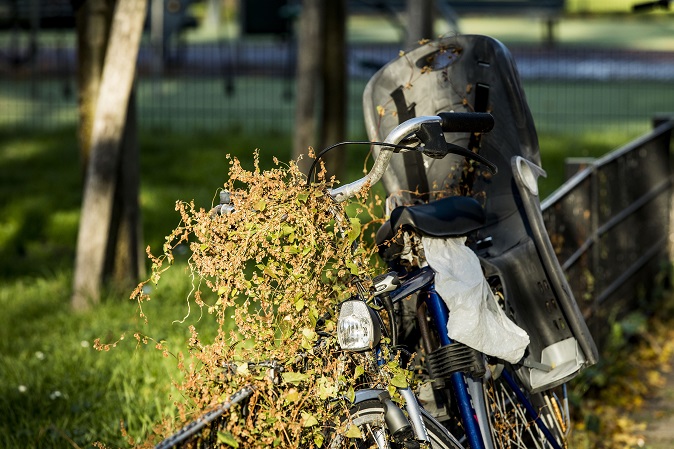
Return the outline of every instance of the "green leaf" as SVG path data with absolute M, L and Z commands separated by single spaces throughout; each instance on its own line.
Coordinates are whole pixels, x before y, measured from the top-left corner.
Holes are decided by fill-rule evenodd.
M 266 206 L 266 203 L 264 199 L 260 199 L 255 205 L 255 210 L 260 211 L 260 212 L 265 210 Z
M 310 377 L 307 373 L 289 372 L 282 373 L 282 378 L 284 382 L 292 384 L 298 384 L 306 380 Z
M 301 344 L 302 348 L 309 350 L 313 347 L 319 335 L 312 329 L 304 328 L 302 331 L 302 340 Z
M 408 387 L 408 383 L 405 374 L 401 372 L 397 372 L 391 380 L 390 383 L 393 386 L 399 388 L 406 388 Z
M 364 370 L 363 366 L 359 365 L 357 366 L 356 366 L 354 374 L 354 380 L 357 380 L 363 373 L 364 375 Z
M 353 243 L 359 236 L 361 232 L 361 226 L 360 219 L 356 217 L 354 218 L 350 218 L 350 221 L 351 227 L 347 234 L 349 242 L 349 243 Z
M 287 404 L 295 403 L 299 401 L 300 397 L 298 390 L 294 388 L 291 388 L 286 394 L 284 400 L 284 405 L 289 405 Z
M 355 391 L 353 387 L 349 387 L 349 388 L 345 394 L 345 396 L 349 401 L 353 403 L 355 400 Z
M 305 412 L 301 412 L 302 418 L 302 426 L 305 427 L 310 427 L 318 425 L 318 421 L 317 420 L 314 416 L 310 414 Z
M 312 329 L 307 328 L 303 328 L 305 329 L 302 329 L 302 333 L 303 337 L 310 341 L 315 341 L 318 337 L 317 333 Z
M 321 377 L 318 383 L 318 395 L 321 400 L 325 400 L 329 398 L 333 398 L 337 397 L 338 389 L 337 385 L 335 383 L 332 379 L 325 377 Z
M 218 431 L 217 436 L 217 443 L 221 444 L 225 444 L 229 446 L 234 448 L 238 448 L 239 447 L 239 443 L 231 433 L 222 431 Z
M 363 436 L 361 431 L 359 427 L 355 425 L 351 424 L 346 431 L 344 435 L 344 436 L 348 438 L 363 439 Z
M 295 303 L 295 305 L 296 311 L 301 312 L 304 307 L 305 303 L 303 298 L 299 298 Z

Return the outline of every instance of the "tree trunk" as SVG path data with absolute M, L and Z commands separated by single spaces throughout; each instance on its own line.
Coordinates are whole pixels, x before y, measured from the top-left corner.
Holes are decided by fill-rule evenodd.
M 433 28 L 433 16 L 432 12 L 433 6 L 433 0 L 407 0 L 406 12 L 407 18 L 407 33 L 405 45 L 405 50 L 408 51 L 417 47 L 420 40 L 425 39 L 434 39 Z
M 82 173 L 86 175 L 91 146 L 91 137 L 96 106 L 112 17 L 114 6 L 114 0 L 88 0 L 80 2 L 76 9 L 77 36 L 78 54 L 79 118 L 78 138 Z
M 137 206 L 137 175 L 136 150 L 128 146 L 126 152 L 121 149 L 135 131 L 135 124 L 127 125 L 127 111 L 134 106 L 131 102 L 135 67 L 148 0 L 118 0 L 114 12 L 92 127 L 90 156 L 88 161 L 78 238 L 72 304 L 75 309 L 84 309 L 93 301 L 98 301 L 102 281 L 107 270 L 116 265 L 110 262 L 110 253 L 122 254 L 126 251 L 116 252 L 109 249 L 111 245 L 119 247 L 121 242 L 136 241 L 125 234 L 135 232 L 138 222 L 133 211 Z M 126 243 L 129 260 L 137 260 L 137 247 L 130 249 Z M 123 262 L 123 257 L 115 257 L 116 261 Z M 131 179 L 124 177 L 131 171 Z M 125 207 L 118 207 L 123 202 Z
M 347 102 L 348 94 L 346 63 L 346 0 L 332 0 L 325 3 L 325 16 L 323 57 L 322 72 L 323 85 L 322 94 L 322 116 L 321 149 L 346 139 Z M 346 147 L 341 147 L 333 150 L 324 157 L 329 176 L 334 175 L 338 177 L 344 172 L 346 159 L 345 155 Z
M 321 37 L 323 0 L 302 0 L 302 11 L 299 21 L 297 73 L 296 78 L 296 88 L 295 121 L 293 141 L 293 160 L 303 156 L 299 164 L 303 172 L 307 172 L 312 162 L 307 156 L 308 152 L 308 146 L 316 146 L 316 101 L 319 84 L 322 45 L 320 41 Z
M 223 3 L 223 0 L 208 0 L 208 2 L 204 19 L 204 24 L 207 29 L 213 32 L 217 35 L 220 27 L 220 20 Z
M 106 252 L 103 279 L 110 278 L 113 284 L 122 288 L 130 288 L 137 281 L 139 276 L 144 275 L 144 253 L 142 249 L 142 232 L 140 208 L 138 200 L 140 185 L 140 172 L 135 95 L 135 88 L 132 88 L 129 99 L 123 136 L 121 146 L 110 231 Z

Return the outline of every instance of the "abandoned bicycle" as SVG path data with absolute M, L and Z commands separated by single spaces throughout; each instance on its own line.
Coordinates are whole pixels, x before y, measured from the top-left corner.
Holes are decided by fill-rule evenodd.
M 422 351 L 427 360 L 427 368 L 422 375 L 426 381 L 418 392 L 408 388 L 399 388 L 405 412 L 393 402 L 385 389 L 368 388 L 356 391 L 350 409 L 349 419 L 362 430 L 360 436 L 369 436 L 377 446 L 427 444 L 433 447 L 461 448 L 506 447 L 499 440 L 517 441 L 523 447 L 564 447 L 569 421 L 567 399 L 547 389 L 577 371 L 585 361 L 576 359 L 576 343 L 567 339 L 555 344 L 537 361 L 524 354 L 529 342 L 526 334 L 507 318 L 501 308 L 507 308 L 509 300 L 503 296 L 503 285 L 492 278 L 488 286 L 475 255 L 463 242 L 465 236 L 479 229 L 485 222 L 484 211 L 477 201 L 469 197 L 455 196 L 416 206 L 402 206 L 394 210 L 388 223 L 389 235 L 380 242 L 387 252 L 398 231 L 400 239 L 410 242 L 419 236 L 432 239 L 422 248 L 400 248 L 396 254 L 415 253 L 418 266 L 410 267 L 402 280 L 395 271 L 373 279 L 373 292 L 359 294 L 341 304 L 336 332 L 341 350 L 370 354 L 372 363 L 368 365 L 376 371 L 382 354 L 398 354 L 399 336 L 403 330 L 399 305 L 404 300 L 415 297 Z M 371 171 L 366 177 L 328 192 L 337 202 L 345 201 L 382 176 L 395 149 L 405 142 L 403 150 L 420 151 L 437 159 L 453 153 L 470 158 L 494 170 L 495 166 L 480 156 L 444 142 L 443 131 L 481 132 L 489 128 L 491 116 L 487 114 L 442 113 L 438 116 L 413 118 L 399 125 L 389 136 Z M 479 284 L 479 295 L 472 306 L 480 308 L 484 302 L 488 308 L 497 304 L 490 292 L 494 290 L 506 303 L 485 311 L 475 324 L 502 327 L 495 332 L 499 345 L 482 350 L 451 340 L 446 329 L 450 314 L 435 284 L 445 268 L 441 264 L 435 267 L 429 248 L 448 242 L 453 242 L 439 250 L 451 251 L 454 261 L 472 268 L 484 282 Z M 218 419 L 222 419 L 231 405 L 244 401 L 253 389 L 245 388 L 217 409 L 156 447 L 174 447 Z M 520 367 L 529 367 L 540 372 L 545 379 L 523 388 L 516 380 Z M 363 441 L 337 434 L 325 447 L 339 447 Z M 520 158 L 513 161 L 523 173 L 522 182 L 528 177 L 529 163 Z M 503 352 L 508 340 L 518 340 L 515 349 Z M 573 352 L 573 369 L 569 372 L 569 352 Z M 271 364 L 262 364 L 261 368 L 279 369 Z M 424 251 L 434 270 L 423 260 Z M 433 413 L 422 408 L 421 403 L 426 404 Z M 387 317 L 388 327 L 382 324 Z
M 340 216 L 339 205 L 375 184 L 382 176 L 388 193 L 388 218 L 377 234 L 379 253 L 392 269 L 366 283 L 356 278 L 357 293 L 339 305 L 335 330 L 320 327 L 331 311 L 318 320 L 316 331 L 321 337 L 338 339 L 337 352 L 359 355 L 364 382 L 350 397 L 341 397 L 343 417 L 352 431 L 338 432 L 328 425 L 320 447 L 360 447 L 505 448 L 510 447 L 565 448 L 571 423 L 564 383 L 597 360 L 596 348 L 560 268 L 542 222 L 537 193 L 537 177 L 543 173 L 537 163 L 537 153 L 525 145 L 509 146 L 509 135 L 525 135 L 527 108 L 518 97 L 520 118 L 511 113 L 519 81 L 508 71 L 509 57 L 500 44 L 483 36 L 462 36 L 430 43 L 400 59 L 402 66 L 420 71 L 413 88 L 385 88 L 397 112 L 389 115 L 382 106 L 369 119 L 371 138 L 386 128 L 385 119 L 398 120 L 379 145 L 374 163 L 366 177 L 326 192 L 326 201 L 335 201 L 335 216 Z M 216 431 L 232 413 L 256 413 L 247 403 L 255 388 L 245 386 L 221 404 L 155 447 L 160 448 L 216 445 Z M 460 66 L 473 63 L 478 71 L 499 66 L 495 76 L 482 74 L 470 92 L 475 96 L 468 108 L 461 98 L 447 101 L 424 86 L 421 76 L 435 73 L 445 84 L 454 70 L 463 78 L 473 70 Z M 407 370 L 403 380 L 386 385 L 377 382 L 378 372 L 393 362 Z M 439 161 L 445 161 L 444 172 L 451 180 L 433 191 L 425 178 Z M 384 83 L 387 73 L 403 76 L 394 62 L 376 75 L 366 89 L 366 99 Z M 272 361 L 245 366 L 262 372 L 273 383 L 285 369 Z M 217 213 L 226 213 L 232 209 L 225 195 Z M 413 108 L 440 111 L 417 117 Z M 486 137 L 503 133 L 507 136 L 495 144 Z M 508 77 L 506 94 L 500 94 L 499 82 Z M 226 363 L 226 369 L 236 372 L 238 366 Z M 448 140 L 468 143 L 469 150 Z M 416 94 L 425 101 L 407 101 Z M 407 169 L 414 164 L 422 176 Z M 442 112 L 461 108 L 470 112 Z M 438 92 L 437 79 L 429 83 Z M 452 96 L 461 91 L 452 85 Z

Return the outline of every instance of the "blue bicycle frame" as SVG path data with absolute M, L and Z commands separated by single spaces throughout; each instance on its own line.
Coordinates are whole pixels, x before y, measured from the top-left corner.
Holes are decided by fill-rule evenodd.
M 434 271 L 429 267 L 425 267 L 410 275 L 399 288 L 391 293 L 392 302 L 397 302 L 417 292 L 424 301 L 433 326 L 439 338 L 442 347 L 453 343 L 446 332 L 449 312 L 444 302 L 435 289 L 434 280 Z M 485 445 L 480 428 L 476 412 L 473 406 L 466 382 L 465 374 L 455 371 L 450 378 L 452 390 L 459 409 L 461 422 L 465 430 L 468 444 L 471 449 L 484 449 Z M 506 382 L 526 411 L 529 416 L 536 424 L 554 449 L 562 449 L 554 438 L 552 434 L 540 417 L 535 408 L 506 369 L 501 374 Z

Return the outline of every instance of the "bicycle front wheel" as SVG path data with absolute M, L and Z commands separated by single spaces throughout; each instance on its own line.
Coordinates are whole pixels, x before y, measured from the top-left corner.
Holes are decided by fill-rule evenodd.
M 484 396 L 492 439 L 496 449 L 516 448 L 557 449 L 567 447 L 566 436 L 568 431 L 569 421 L 565 416 L 557 395 L 552 391 L 530 394 L 526 393 L 516 382 L 505 369 L 498 378 L 485 381 L 483 386 Z M 505 376 L 510 376 L 510 383 Z M 529 404 L 526 406 L 524 400 Z
M 384 417 L 384 408 L 380 401 L 372 398 L 355 404 L 349 411 L 349 418 L 351 423 L 359 428 L 362 438 L 348 438 L 342 435 L 334 435 L 333 439 L 325 446 L 330 449 L 373 448 L 383 449 L 388 448 L 395 449 L 405 447 L 394 442 L 387 428 Z M 443 427 L 422 409 L 422 417 L 433 449 L 463 449 L 462 445 Z

